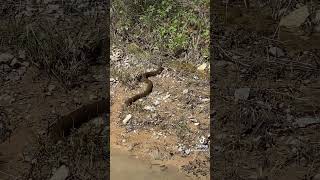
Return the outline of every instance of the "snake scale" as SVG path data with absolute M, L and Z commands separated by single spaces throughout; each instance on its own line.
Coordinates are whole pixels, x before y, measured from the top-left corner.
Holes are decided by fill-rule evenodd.
M 67 137 L 70 133 L 72 128 L 79 128 L 83 124 L 94 118 L 99 116 L 110 111 L 110 107 L 108 99 L 104 98 L 100 100 L 89 104 L 83 105 L 83 106 L 60 118 L 51 126 L 49 130 L 49 134 L 54 143 L 64 138 L 62 137 Z M 142 92 L 130 98 L 125 101 L 125 106 L 129 106 L 136 101 L 141 98 L 145 97 L 151 93 L 153 88 L 153 84 L 151 80 L 147 79 L 150 77 L 155 76 L 161 73 L 164 68 L 160 65 L 157 70 L 145 73 L 138 75 L 136 79 L 140 82 L 143 82 L 147 84 L 147 88 Z

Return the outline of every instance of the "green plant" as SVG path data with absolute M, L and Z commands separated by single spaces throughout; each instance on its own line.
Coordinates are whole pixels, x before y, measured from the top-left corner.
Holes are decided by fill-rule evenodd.
M 209 36 L 209 17 L 205 15 L 208 10 L 209 4 L 209 0 L 203 0 L 181 1 L 171 0 L 149 1 L 139 0 L 127 2 L 125 7 L 121 6 L 124 2 L 119 0 L 115 0 L 114 4 L 114 8 L 118 12 L 115 23 L 116 29 L 125 31 L 131 40 L 137 39 L 136 37 L 142 37 L 145 39 L 142 43 L 149 43 L 148 46 L 157 46 L 163 51 L 173 52 L 177 49 L 197 48 L 202 52 L 199 52 L 207 56 L 208 54 Z M 200 42 L 196 45 L 191 42 L 194 38 L 198 38 Z M 121 37 L 123 34 L 119 33 Z M 142 45 L 148 45 L 144 44 L 139 44 Z

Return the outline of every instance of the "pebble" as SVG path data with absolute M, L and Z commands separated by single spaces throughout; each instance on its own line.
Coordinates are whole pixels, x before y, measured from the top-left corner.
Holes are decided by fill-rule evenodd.
M 51 180 L 64 180 L 68 177 L 69 173 L 69 168 L 64 165 L 61 166 L 55 171 L 53 175 L 50 179 Z
M 241 100 L 247 100 L 249 96 L 250 92 L 250 88 L 240 88 L 236 90 L 235 91 L 234 96 L 236 101 Z
M 160 103 L 158 100 L 154 101 L 153 105 L 154 104 L 156 106 L 160 104 Z
M 295 120 L 294 125 L 295 125 L 301 128 L 304 127 L 308 126 L 309 125 L 316 124 L 320 124 L 320 118 L 312 117 L 301 117 L 303 118 L 299 118 Z
M 188 89 L 184 89 L 183 92 L 183 94 L 186 94 L 190 91 Z
M 92 100 L 97 100 L 99 98 L 95 95 L 91 95 L 93 94 L 89 95 L 89 99 Z
M 206 69 L 207 65 L 207 63 L 204 63 L 198 67 L 197 70 L 202 71 L 204 71 Z
M 14 56 L 8 53 L 3 53 L 1 54 L 0 55 L 0 63 L 9 63 L 14 57 Z
M 168 98 L 172 95 L 168 94 L 164 97 L 163 96 L 163 100 L 169 99 Z
M 152 112 L 155 111 L 155 107 L 151 106 L 146 106 L 142 109 L 148 110 Z
M 320 180 L 320 174 L 316 174 L 312 179 L 313 180 Z
M 48 91 L 51 92 L 54 90 L 55 90 L 56 86 L 51 84 L 51 85 L 48 86 Z
M 282 49 L 281 49 L 277 47 L 271 47 L 269 50 L 270 55 L 274 56 L 275 57 L 283 57 L 285 55 Z
M 24 50 L 19 50 L 18 55 L 19 58 L 23 60 L 26 58 L 26 54 Z
M 130 115 L 129 113 L 124 119 L 122 122 L 124 123 L 122 124 L 127 124 L 127 123 L 132 117 L 131 113 Z
M 11 67 L 13 68 L 17 68 L 21 66 L 21 63 L 15 58 L 13 58 L 10 64 Z

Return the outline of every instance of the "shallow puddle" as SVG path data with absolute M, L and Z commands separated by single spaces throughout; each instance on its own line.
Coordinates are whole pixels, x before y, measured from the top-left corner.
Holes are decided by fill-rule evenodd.
M 159 165 L 151 165 L 151 163 L 138 159 L 126 153 L 120 152 L 116 150 L 112 150 L 111 153 L 110 165 L 111 165 L 110 169 L 111 173 L 111 180 L 129 180 L 127 179 L 134 180 L 184 180 L 193 179 L 184 175 L 180 172 L 174 167 L 162 167 Z

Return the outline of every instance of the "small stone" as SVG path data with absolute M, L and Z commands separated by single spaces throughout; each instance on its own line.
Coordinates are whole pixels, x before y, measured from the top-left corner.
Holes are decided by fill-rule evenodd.
M 284 107 L 284 103 L 280 103 L 279 106 L 280 109 Z
M 19 50 L 18 55 L 19 58 L 23 60 L 26 58 L 26 54 L 24 50 Z
M 221 60 L 222 61 L 217 61 L 215 64 L 216 67 L 225 67 L 229 65 L 231 63 L 227 61 L 223 61 Z
M 8 53 L 3 53 L 1 54 L 0 55 L 0 63 L 9 63 L 14 57 L 14 56 Z
M 241 100 L 247 100 L 249 96 L 250 92 L 250 88 L 240 88 L 236 90 L 235 89 L 234 97 L 235 95 L 235 99 L 236 101 Z
M 21 76 L 25 73 L 27 69 L 25 68 L 27 67 L 22 67 L 18 69 L 17 72 L 18 75 Z
M 281 18 L 279 25 L 283 27 L 285 27 L 291 29 L 300 27 L 306 20 L 309 15 L 308 7 L 309 6 L 305 5 L 293 11 L 289 14 L 288 15 Z
M 99 127 L 99 126 L 104 124 L 103 118 L 101 117 L 97 117 L 93 119 L 92 122 L 95 126 Z
M 99 98 L 95 95 L 91 94 L 90 96 L 89 94 L 89 99 L 92 100 L 97 100 Z
M 16 99 L 7 94 L 4 94 L 0 96 L 0 102 L 3 102 L 1 103 L 8 105 L 6 104 L 10 104 L 14 102 L 15 100 Z
M 146 106 L 142 109 L 147 110 L 148 110 L 152 112 L 155 111 L 155 107 L 151 106 Z
M 184 89 L 183 92 L 183 94 L 186 94 L 190 91 L 188 89 Z
M 207 63 L 204 63 L 198 67 L 197 70 L 202 71 L 204 71 L 206 69 L 207 65 Z
M 131 113 L 130 115 L 129 113 L 122 122 L 124 123 L 122 124 L 127 124 L 127 123 L 132 117 Z
M 54 90 L 55 90 L 56 86 L 52 84 L 48 86 L 48 91 L 51 92 Z
M 25 67 L 29 67 L 30 63 L 26 61 L 23 61 L 21 64 Z
M 15 68 L 19 68 L 21 65 L 21 63 L 15 58 L 13 58 L 10 64 L 11 67 Z
M 190 149 L 186 149 L 185 152 L 186 155 L 189 155 L 190 154 L 192 150 Z
M 158 100 L 154 101 L 153 105 L 154 104 L 156 106 L 160 104 L 160 103 Z
M 209 102 L 211 100 L 208 98 L 204 98 L 200 100 L 203 102 Z
M 128 151 L 132 151 L 134 148 L 134 144 L 133 146 L 132 144 L 128 146 Z
M 312 180 L 320 180 L 320 174 L 315 174 L 317 175 L 313 176 Z
M 272 56 L 277 57 L 283 57 L 285 55 L 282 49 L 281 49 L 277 47 L 271 47 L 269 50 L 269 52 Z
M 61 166 L 55 171 L 53 175 L 50 179 L 51 180 L 65 180 L 69 175 L 69 169 L 64 165 Z
M 5 72 L 7 73 L 11 71 L 11 70 L 10 66 L 6 64 L 2 64 L 1 66 L 0 64 L 0 71 Z
M 299 118 L 295 120 L 294 125 L 295 125 L 301 128 L 304 127 L 308 126 L 309 125 L 316 124 L 320 124 L 320 118 L 312 117 L 301 117 L 303 118 Z
M 116 79 L 112 78 L 110 78 L 110 82 L 114 82 L 112 83 L 116 82 Z
M 253 174 L 249 176 L 248 179 L 249 180 L 258 180 L 258 178 L 257 174 Z
M 163 96 L 163 100 L 169 99 L 168 98 L 172 95 L 168 94 L 164 97 Z

